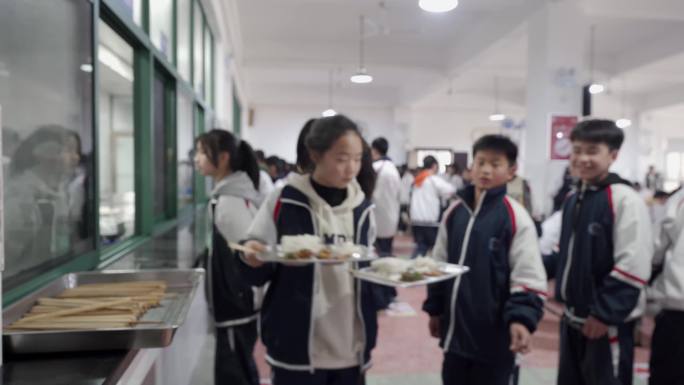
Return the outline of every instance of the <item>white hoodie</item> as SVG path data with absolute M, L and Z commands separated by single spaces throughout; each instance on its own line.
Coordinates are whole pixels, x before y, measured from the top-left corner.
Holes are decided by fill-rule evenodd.
M 653 261 L 654 266 L 662 266 L 663 270 L 653 284 L 649 291 L 649 296 L 657 301 L 658 308 L 670 310 L 684 311 L 684 188 L 670 197 L 666 206 L 666 214 L 661 226 L 660 235 L 656 242 L 655 253 Z
M 400 209 L 401 182 L 398 170 L 394 164 L 389 160 L 385 159 L 374 161 L 373 166 L 376 172 L 377 176 L 375 188 L 373 196 L 373 201 L 376 207 L 375 211 L 377 223 L 378 238 L 389 238 L 394 237 L 398 228 Z
M 315 287 L 319 288 L 314 294 L 312 311 L 314 315 L 313 336 L 311 343 L 312 367 L 319 369 L 342 369 L 359 365 L 359 355 L 363 348 L 363 336 L 362 323 L 355 308 L 354 287 L 354 280 L 349 273 L 349 263 L 334 265 L 315 265 Z M 305 194 L 309 201 L 315 221 L 314 225 L 320 236 L 327 235 L 343 236 L 350 240 L 354 241 L 354 220 L 353 209 L 363 202 L 365 196 L 356 180 L 352 181 L 348 187 L 346 200 L 338 206 L 332 207 L 318 195 L 311 184 L 309 174 L 302 175 L 290 174 L 287 180 L 288 184 Z M 248 233 L 247 239 L 258 239 L 272 245 L 277 243 L 277 231 L 273 217 L 274 208 L 281 194 L 277 191 L 271 195 L 259 211 Z M 370 210 L 370 232 L 368 239 L 370 246 L 375 242 L 375 222 L 373 210 Z
M 410 213 L 411 221 L 412 225 L 439 227 L 439 220 L 442 204 L 442 199 L 446 200 L 456 192 L 456 188 L 451 184 L 435 174 L 426 178 L 421 185 L 414 184 L 411 195 L 410 206 Z

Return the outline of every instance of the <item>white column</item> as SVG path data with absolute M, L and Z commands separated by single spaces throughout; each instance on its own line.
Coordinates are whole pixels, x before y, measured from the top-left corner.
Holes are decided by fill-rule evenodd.
M 589 25 L 577 0 L 562 0 L 557 2 L 550 2 L 531 17 L 528 23 L 528 54 L 527 109 L 526 126 L 521 145 L 520 174 L 530 182 L 535 215 L 548 214 L 551 209 L 551 198 L 555 192 L 556 185 L 568 163 L 564 161 L 550 161 L 549 152 L 549 114 L 564 114 L 581 116 L 582 83 L 584 82 L 585 65 L 587 54 L 586 47 Z

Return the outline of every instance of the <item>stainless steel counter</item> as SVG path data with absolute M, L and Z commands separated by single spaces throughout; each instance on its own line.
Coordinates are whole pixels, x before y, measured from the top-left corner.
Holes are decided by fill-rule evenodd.
M 117 385 L 121 379 L 125 377 L 131 366 L 145 354 L 147 350 L 132 350 L 130 351 L 119 351 L 72 353 L 33 355 L 5 355 L 2 373 L 2 385 Z M 189 220 L 163 234 L 159 235 L 131 253 L 123 257 L 114 263 L 105 267 L 106 270 L 117 269 L 192 268 L 196 263 L 198 252 L 203 249 L 203 244 L 199 244 L 193 240 L 202 238 L 195 235 L 195 231 L 199 231 L 194 224 L 194 220 Z M 203 295 L 202 297 L 196 307 L 202 307 Z M 205 310 L 197 308 L 195 312 Z M 159 349 L 148 349 L 148 351 L 155 351 Z M 179 341 L 180 344 L 188 341 Z M 202 219 L 198 218 L 200 224 Z

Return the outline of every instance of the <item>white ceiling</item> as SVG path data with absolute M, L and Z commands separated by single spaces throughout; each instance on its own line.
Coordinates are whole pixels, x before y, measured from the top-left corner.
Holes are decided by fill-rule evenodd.
M 242 40 L 239 60 L 245 76 L 247 96 L 253 104 L 327 105 L 329 70 L 334 74 L 334 102 L 350 106 L 395 106 L 400 105 L 471 106 L 481 99 L 481 107 L 492 105 L 494 76 L 498 77 L 502 102 L 524 107 L 527 69 L 527 40 L 526 19 L 548 1 L 580 1 L 596 28 L 596 67 L 598 72 L 613 84 L 617 82 L 633 102 L 641 102 L 649 108 L 675 102 L 684 83 L 684 0 L 462 0 L 456 11 L 439 15 L 423 12 L 417 6 L 417 0 L 236 0 Z M 366 66 L 375 79 L 371 85 L 353 85 L 347 80 L 358 68 L 359 18 L 361 14 L 366 16 Z

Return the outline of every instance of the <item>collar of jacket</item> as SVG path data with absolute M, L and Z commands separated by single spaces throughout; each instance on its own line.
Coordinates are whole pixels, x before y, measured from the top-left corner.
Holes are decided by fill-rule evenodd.
M 486 190 L 486 192 L 482 206 L 486 206 L 500 199 L 507 194 L 507 188 L 505 184 L 501 186 L 497 187 Z M 476 207 L 475 196 L 475 185 L 468 185 L 456 193 L 473 211 Z
M 614 173 L 609 173 L 607 177 L 600 181 L 596 183 L 586 185 L 586 189 L 592 191 L 598 191 L 603 189 L 611 185 L 618 184 L 624 184 L 631 187 L 633 185 L 629 181 L 625 180 L 618 175 Z M 583 182 L 581 180 L 579 183 L 580 188 Z

